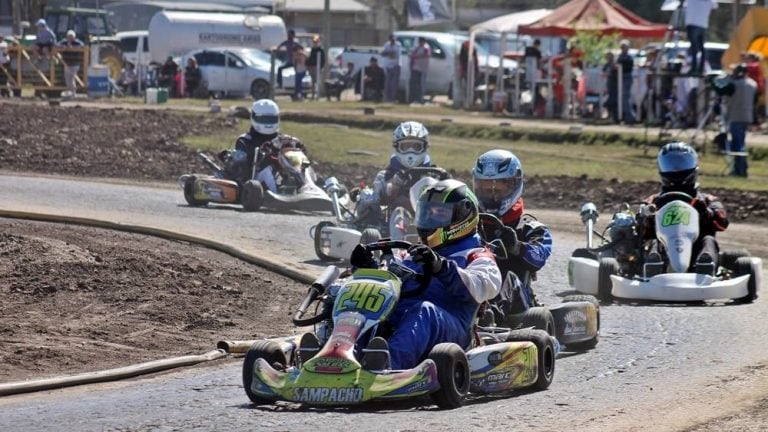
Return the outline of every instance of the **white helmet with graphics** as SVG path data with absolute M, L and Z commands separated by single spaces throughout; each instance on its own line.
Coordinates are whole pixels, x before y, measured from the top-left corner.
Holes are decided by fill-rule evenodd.
M 394 131 L 393 136 L 393 145 L 397 159 L 401 162 L 404 167 L 411 168 L 422 165 L 426 159 L 429 142 L 429 134 L 425 126 L 418 122 L 412 121 L 408 121 L 400 124 Z
M 251 125 L 255 131 L 263 135 L 269 135 L 277 133 L 279 130 L 279 107 L 275 102 L 269 99 L 261 99 L 254 102 L 251 109 Z

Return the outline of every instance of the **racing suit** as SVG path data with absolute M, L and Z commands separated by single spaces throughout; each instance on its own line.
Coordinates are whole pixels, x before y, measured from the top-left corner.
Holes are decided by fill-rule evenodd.
M 507 259 L 497 257 L 497 261 L 502 274 L 505 279 L 499 296 L 492 301 L 492 307 L 496 307 L 503 315 L 522 312 L 531 307 L 539 305 L 535 298 L 531 285 L 532 281 L 536 280 L 536 272 L 545 265 L 552 252 L 553 239 L 549 228 L 530 215 L 524 213 L 524 202 L 521 197 L 505 214 L 500 217 L 505 226 L 514 230 L 515 236 L 510 242 L 504 234 L 500 236 L 507 250 Z M 495 237 L 495 233 L 484 232 L 485 240 L 491 240 Z
M 727 213 L 723 205 L 716 196 L 695 190 L 684 191 L 695 198 L 689 203 L 699 212 L 699 238 L 694 242 L 691 257 L 691 268 L 698 262 L 708 262 L 710 258 L 715 270 L 718 268 L 719 247 L 715 238 L 716 232 L 725 230 L 729 224 Z M 640 236 L 645 244 L 646 262 L 655 262 L 661 260 L 664 255 L 660 249 L 660 245 L 656 237 L 655 218 L 653 214 L 638 217 Z M 659 209 L 659 196 L 667 191 L 662 189 L 661 193 L 651 195 L 644 200 L 644 204 L 652 204 Z M 704 258 L 705 254 L 709 257 Z
M 408 297 L 407 292 L 416 288 L 419 282 L 412 280 L 405 281 L 402 289 L 403 295 L 388 321 L 394 327 L 394 333 L 388 338 L 392 369 L 405 369 L 414 367 L 425 358 L 436 344 L 447 342 L 453 342 L 464 348 L 468 347 L 472 340 L 472 327 L 480 304 L 498 295 L 501 284 L 501 276 L 492 253 L 483 246 L 479 235 L 476 234 L 451 244 L 433 250 L 446 259 L 441 270 L 433 274 L 425 291 L 418 296 Z M 421 265 L 413 262 L 407 254 L 403 259 L 402 264 L 418 272 L 423 272 Z
M 275 171 L 279 171 L 280 167 L 278 159 L 279 153 L 282 147 L 290 146 L 304 151 L 304 145 L 296 138 L 287 135 L 277 134 L 261 134 L 252 129 L 237 138 L 234 152 L 225 151 L 226 156 L 219 156 L 226 161 L 224 177 L 236 181 L 241 185 L 251 178 L 251 163 L 255 161 L 257 174 L 256 179 L 266 186 L 270 191 L 277 192 L 277 185 L 275 179 Z M 276 145 L 274 138 L 280 138 L 280 145 Z

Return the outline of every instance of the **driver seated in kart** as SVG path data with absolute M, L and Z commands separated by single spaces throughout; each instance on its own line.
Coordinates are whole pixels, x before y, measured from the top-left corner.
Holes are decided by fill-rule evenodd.
M 655 220 L 655 212 L 660 207 L 662 195 L 669 192 L 682 192 L 692 197 L 691 205 L 699 212 L 699 236 L 693 245 L 691 268 L 697 273 L 714 274 L 718 267 L 719 247 L 715 237 L 716 232 L 725 230 L 728 226 L 729 222 L 725 208 L 716 196 L 699 191 L 699 185 L 697 181 L 698 169 L 698 157 L 696 151 L 690 146 L 682 142 L 673 142 L 665 145 L 660 149 L 657 159 L 661 183 L 661 192 L 646 197 L 638 215 L 639 234 L 644 243 L 645 263 L 664 263 L 664 252 L 656 237 Z M 661 273 L 666 266 L 657 266 L 655 273 Z
M 503 229 L 488 223 L 481 223 L 481 232 L 486 241 L 501 239 L 506 249 L 507 258 L 496 257 L 498 264 L 506 280 L 498 297 L 492 300 L 489 306 L 496 316 L 522 312 L 531 307 L 539 306 L 530 283 L 536 279 L 536 272 L 545 265 L 552 252 L 552 236 L 548 227 L 529 214 L 525 213 L 523 197 L 524 181 L 522 165 L 519 159 L 510 151 L 497 149 L 482 154 L 477 160 L 472 173 L 474 191 L 478 199 L 481 211 L 498 217 L 504 225 Z
M 364 366 L 370 369 L 406 369 L 414 367 L 426 357 L 435 345 L 450 341 L 466 349 L 472 342 L 472 327 L 480 305 L 498 294 L 501 286 L 501 275 L 492 252 L 485 247 L 477 231 L 479 212 L 476 197 L 466 185 L 456 180 L 443 180 L 426 189 L 418 199 L 416 223 L 422 244 L 413 244 L 402 258 L 400 264 L 429 277 L 426 290 L 408 297 L 408 292 L 419 288 L 421 282 L 414 279 L 406 280 L 402 288 L 402 295 L 388 322 L 393 330 L 387 341 L 379 336 L 372 338 L 363 357 Z M 371 252 L 359 244 L 351 255 L 350 263 L 355 268 L 376 268 L 377 264 Z M 391 363 L 387 366 L 386 355 L 388 350 Z
M 380 221 L 381 217 L 379 209 L 382 204 L 392 207 L 399 205 L 409 206 L 408 201 L 408 190 L 402 190 L 406 179 L 399 174 L 411 168 L 433 166 L 428 152 L 429 142 L 429 133 L 425 126 L 418 122 L 408 121 L 400 124 L 394 130 L 392 143 L 394 150 L 387 168 L 377 173 L 373 183 L 373 194 L 365 200 L 360 201 L 357 208 L 358 218 L 372 217 Z
M 225 164 L 223 175 L 226 179 L 237 181 L 240 186 L 252 178 L 252 163 L 257 155 L 256 164 L 257 179 L 271 191 L 277 192 L 277 186 L 274 173 L 280 169 L 278 157 L 281 150 L 285 148 L 295 148 L 304 151 L 304 146 L 297 138 L 286 135 L 279 134 L 279 107 L 275 102 L 269 99 L 260 99 L 253 103 L 250 112 L 251 127 L 248 131 L 237 138 L 234 151 L 230 150 L 224 150 L 217 155 Z

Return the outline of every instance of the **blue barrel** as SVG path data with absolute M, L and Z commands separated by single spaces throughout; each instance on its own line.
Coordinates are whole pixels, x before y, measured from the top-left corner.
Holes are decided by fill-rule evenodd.
M 110 93 L 109 72 L 108 67 L 100 65 L 94 65 L 89 67 L 87 76 L 88 90 L 88 97 L 108 97 Z

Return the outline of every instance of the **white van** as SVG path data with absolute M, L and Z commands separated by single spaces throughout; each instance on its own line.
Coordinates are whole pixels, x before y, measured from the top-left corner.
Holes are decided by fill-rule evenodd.
M 151 60 L 151 56 L 149 48 L 148 31 L 126 31 L 124 32 L 118 32 L 116 35 L 120 42 L 120 47 L 125 60 L 134 64 L 137 68 L 141 66 L 145 68 L 148 66 Z

